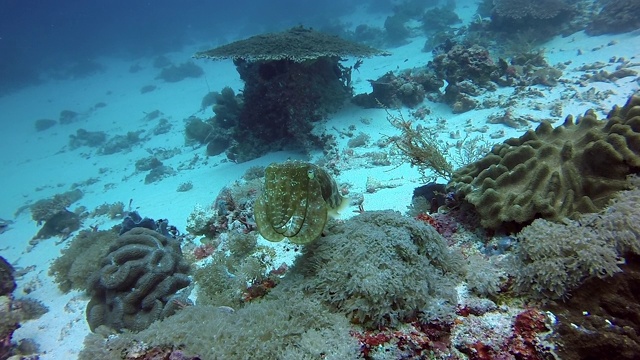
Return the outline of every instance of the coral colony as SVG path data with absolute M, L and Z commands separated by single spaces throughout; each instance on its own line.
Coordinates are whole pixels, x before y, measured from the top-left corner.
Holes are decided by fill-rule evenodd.
M 138 176 L 137 188 L 153 187 L 155 196 L 188 198 L 204 186 L 197 179 L 185 178 L 166 189 L 166 180 L 202 166 L 246 167 L 245 176 L 224 184 L 217 195 L 205 190 L 201 205 L 192 202 L 184 230 L 167 219 L 143 218 L 144 206 L 132 201 L 100 204 L 93 209 L 71 207 L 96 192 L 80 190 L 100 180 L 88 180 L 67 191 L 24 206 L 39 229 L 23 253 L 28 257 L 53 236 L 62 253 L 47 268 L 61 293 L 81 292 L 77 300 L 89 329 L 78 359 L 637 359 L 640 355 L 640 99 L 637 87 L 639 59 L 612 56 L 610 61 L 576 66 L 569 61 L 555 64 L 543 45 L 583 30 L 582 37 L 640 30 L 638 1 L 483 0 L 469 21 L 454 1 L 406 1 L 397 2 L 380 27 L 368 24 L 342 29 L 340 37 L 301 25 L 282 32 L 265 33 L 200 52 L 176 65 L 160 56 L 154 65 L 163 84 L 142 86 L 139 96 L 152 96 L 175 82 L 203 77 L 206 60 L 232 60 L 244 87 L 239 92 L 221 83 L 221 91 L 209 91 L 179 131 L 192 156 L 174 169 L 171 160 L 182 150 L 150 147 L 123 181 Z M 47 312 L 47 306 L 17 294 L 16 283 L 33 269 L 16 267 L 0 256 L 0 358 L 35 359 L 40 350 L 34 340 L 13 340 L 18 328 Z M 145 113 L 141 123 L 158 123 L 150 132 L 136 130 L 115 134 L 76 127 L 69 136 L 67 150 L 88 152 L 105 157 L 129 152 L 156 137 L 175 133 L 176 120 L 158 110 Z M 367 69 L 368 63 L 400 50 L 423 35 L 427 39 L 414 68 L 396 62 L 380 71 Z M 86 114 L 65 109 L 58 120 L 40 118 L 34 129 L 42 135 L 65 124 L 85 125 Z M 356 122 L 323 128 L 324 124 L 345 109 L 361 116 Z M 264 162 L 264 157 L 281 150 L 300 155 L 285 161 Z M 19 221 L 0 220 L 0 233 L 12 234 Z M 570 103 L 582 116 L 563 114 Z M 588 90 L 593 83 L 607 84 L 606 90 Z M 551 98 L 553 88 L 565 87 L 560 96 Z M 129 72 L 145 71 L 137 63 Z M 360 79 L 365 70 L 375 76 Z M 118 184 L 105 184 L 103 192 Z

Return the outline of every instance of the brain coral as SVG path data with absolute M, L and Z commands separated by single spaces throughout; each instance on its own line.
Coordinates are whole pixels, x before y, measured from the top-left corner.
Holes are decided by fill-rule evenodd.
M 623 107 L 614 107 L 607 116 L 607 121 L 599 121 L 593 111 L 588 111 L 574 123 L 572 116 L 567 117 L 564 124 L 554 129 L 548 122 L 543 122 L 535 131 L 530 130 L 519 138 L 512 138 L 497 146 L 485 157 L 456 171 L 449 186 L 457 190 L 468 203 L 472 204 L 480 215 L 482 225 L 488 228 L 496 228 L 507 223 L 525 224 L 539 217 L 556 221 L 566 217 L 574 217 L 580 213 L 596 212 L 604 207 L 616 192 L 630 188 L 627 175 L 640 172 L 640 96 L 634 94 Z
M 121 235 L 110 248 L 108 254 L 102 261 L 102 268 L 88 277 L 88 287 L 92 292 L 92 298 L 87 307 L 87 320 L 92 331 L 102 324 L 117 330 L 127 329 L 137 331 L 144 329 L 153 322 L 173 314 L 178 306 L 173 300 L 178 298 L 176 294 L 179 290 L 189 285 L 191 281 L 187 273 L 190 267 L 182 257 L 179 241 L 146 228 L 136 227 Z

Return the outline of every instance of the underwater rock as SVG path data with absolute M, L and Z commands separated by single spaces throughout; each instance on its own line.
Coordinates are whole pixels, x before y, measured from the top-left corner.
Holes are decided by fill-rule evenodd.
M 64 237 L 77 230 L 80 228 L 80 217 L 76 214 L 65 209 L 56 213 L 47 220 L 46 221 L 43 226 L 34 237 L 33 239 L 44 239 L 56 236 Z

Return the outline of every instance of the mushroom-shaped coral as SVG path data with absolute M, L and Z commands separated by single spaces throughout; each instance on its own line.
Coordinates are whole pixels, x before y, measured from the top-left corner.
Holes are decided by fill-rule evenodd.
M 295 161 L 288 161 L 280 164 L 275 163 L 268 166 L 265 171 L 265 186 L 261 195 L 257 198 L 254 209 L 257 227 L 261 235 L 268 240 L 277 242 L 287 238 L 293 243 L 302 244 L 309 243 L 321 235 L 329 215 L 334 215 L 349 203 L 341 195 L 335 181 L 324 169 L 312 164 Z
M 339 109 L 351 95 L 351 68 L 340 64 L 341 58 L 346 56 L 365 57 L 386 54 L 379 50 L 302 27 L 296 27 L 284 32 L 259 35 L 195 54 L 195 58 L 224 59 L 233 59 L 241 78 L 245 83 L 243 93 L 243 105 L 231 130 L 233 139 L 238 143 L 227 153 L 234 160 L 240 162 L 249 160 L 270 151 L 292 146 L 306 151 L 314 147 L 318 139 L 310 134 L 312 123 Z
M 550 123 L 544 121 L 535 131 L 530 130 L 519 138 L 508 139 L 502 144 L 495 146 L 487 156 L 456 171 L 449 186 L 455 188 L 479 213 L 482 225 L 488 228 L 497 228 L 506 223 L 526 224 L 537 218 L 558 221 L 566 217 L 575 217 L 581 213 L 596 212 L 604 207 L 616 192 L 630 188 L 627 175 L 640 173 L 640 96 L 636 95 L 630 98 L 624 107 L 614 107 L 605 121 L 599 121 L 593 111 L 588 111 L 575 122 L 570 115 L 563 124 L 554 129 Z

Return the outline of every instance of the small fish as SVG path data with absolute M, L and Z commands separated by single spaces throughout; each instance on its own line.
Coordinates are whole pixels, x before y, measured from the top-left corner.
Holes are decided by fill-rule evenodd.
M 359 72 L 359 67 L 363 64 L 363 60 L 362 59 L 358 59 L 353 66 L 353 69 Z

